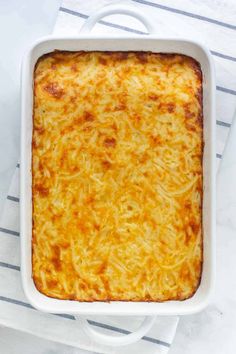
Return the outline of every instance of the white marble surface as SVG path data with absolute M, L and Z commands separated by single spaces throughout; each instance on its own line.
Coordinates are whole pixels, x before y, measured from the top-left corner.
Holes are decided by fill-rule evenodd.
M 236 279 L 235 275 L 236 233 L 236 191 L 234 187 L 236 179 L 236 124 L 232 129 L 230 138 L 218 177 L 217 226 L 217 273 L 215 293 L 210 306 L 204 311 L 196 315 L 181 318 L 176 337 L 169 354 L 233 354 L 236 350 Z M 0 162 L 0 208 L 7 191 L 10 179 L 19 155 L 19 72 L 21 56 L 26 46 L 34 39 L 51 31 L 55 20 L 60 0 L 23 0 L 19 1 L 15 0 L 0 0 L 0 38 L 1 44 L 0 67 Z M 0 327 L 0 353 L 9 354 L 17 354 L 21 352 L 28 354 L 62 354 L 87 353 L 73 348 L 50 342 L 9 329 Z

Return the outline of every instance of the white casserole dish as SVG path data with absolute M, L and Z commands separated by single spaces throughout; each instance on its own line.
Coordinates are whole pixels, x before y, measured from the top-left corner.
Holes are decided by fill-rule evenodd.
M 21 165 L 21 218 L 21 268 L 23 287 L 29 302 L 36 308 L 42 311 L 53 313 L 68 313 L 76 315 L 117 315 L 121 316 L 134 315 L 183 315 L 195 313 L 203 309 L 207 304 L 212 290 L 215 264 L 215 140 L 215 84 L 213 64 L 209 51 L 197 42 L 181 39 L 166 39 L 160 38 L 154 34 L 142 36 L 138 35 L 130 37 L 111 37 L 107 36 L 99 37 L 83 33 L 75 37 L 57 37 L 53 36 L 41 39 L 34 44 L 24 58 L 22 68 L 22 76 Z M 32 223 L 31 158 L 32 123 L 33 103 L 33 74 L 35 64 L 39 57 L 56 49 L 71 51 L 147 51 L 167 53 L 178 53 L 187 55 L 192 57 L 200 63 L 203 74 L 203 91 L 204 141 L 203 164 L 204 183 L 203 202 L 203 239 L 204 255 L 202 277 L 200 286 L 192 298 L 182 301 L 169 301 L 161 303 L 150 302 L 95 302 L 91 303 L 65 300 L 60 300 L 47 297 L 38 291 L 35 286 L 32 277 L 31 250 Z M 128 7 L 110 6 L 103 9 L 88 19 L 83 28 L 84 32 L 91 29 L 96 21 L 108 14 L 119 13 L 128 14 L 140 19 L 150 32 L 154 32 L 152 27 L 138 10 Z M 147 317 L 137 339 L 141 337 L 150 327 L 155 319 Z M 114 336 L 111 341 L 105 343 L 114 344 Z M 101 338 L 97 341 L 104 342 Z

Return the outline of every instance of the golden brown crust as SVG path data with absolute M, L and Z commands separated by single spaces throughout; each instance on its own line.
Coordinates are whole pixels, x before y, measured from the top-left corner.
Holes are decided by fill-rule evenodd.
M 203 144 L 202 75 L 200 65 L 193 59 L 184 55 L 135 52 L 58 52 L 42 56 L 36 64 L 34 78 L 34 118 L 32 146 L 33 206 L 33 279 L 38 290 L 49 297 L 82 301 L 150 301 L 185 300 L 194 294 L 200 282 L 202 265 L 202 158 Z

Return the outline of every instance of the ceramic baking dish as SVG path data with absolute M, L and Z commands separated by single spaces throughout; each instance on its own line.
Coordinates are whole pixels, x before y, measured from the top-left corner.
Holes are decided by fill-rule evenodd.
M 76 315 L 117 315 L 121 316 L 134 315 L 143 315 L 148 316 L 159 315 L 182 315 L 191 314 L 201 310 L 207 305 L 212 290 L 214 274 L 215 232 L 215 95 L 215 84 L 213 64 L 209 51 L 197 42 L 181 39 L 167 39 L 161 38 L 154 34 L 153 26 L 149 23 L 138 9 L 125 6 L 107 6 L 88 19 L 78 36 L 68 37 L 57 37 L 53 36 L 41 39 L 34 44 L 24 57 L 22 68 L 22 78 L 21 157 L 21 218 L 21 268 L 23 287 L 27 298 L 34 307 L 42 311 L 53 313 L 68 313 Z M 166 53 L 175 53 L 184 54 L 192 57 L 200 63 L 203 74 L 203 109 L 204 123 L 203 179 L 203 242 L 204 256 L 201 283 L 193 297 L 183 301 L 169 301 L 161 303 L 150 302 L 92 302 L 92 303 L 54 299 L 45 296 L 36 289 L 32 277 L 31 250 L 32 225 L 31 156 L 33 97 L 33 74 L 35 64 L 39 57 L 55 50 L 78 51 L 148 51 Z M 150 35 L 137 35 L 130 37 L 112 37 L 108 36 L 98 37 L 88 33 L 97 21 L 104 16 L 116 13 L 127 14 L 139 19 L 146 27 Z M 135 339 L 142 337 L 154 321 L 154 317 L 147 317 Z M 104 342 L 104 338 L 98 337 L 97 341 Z M 113 344 L 115 340 L 113 336 L 109 344 Z

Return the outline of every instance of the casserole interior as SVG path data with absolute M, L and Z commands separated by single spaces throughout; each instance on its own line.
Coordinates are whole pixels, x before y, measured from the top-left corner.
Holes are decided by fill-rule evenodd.
M 202 73 L 199 63 L 185 55 L 145 52 L 69 52 L 56 51 L 40 58 L 36 64 L 34 76 L 34 102 L 32 151 L 33 225 L 33 279 L 38 290 L 49 297 L 82 301 L 152 301 L 185 300 L 194 294 L 200 282 L 202 259 L 202 130 Z

